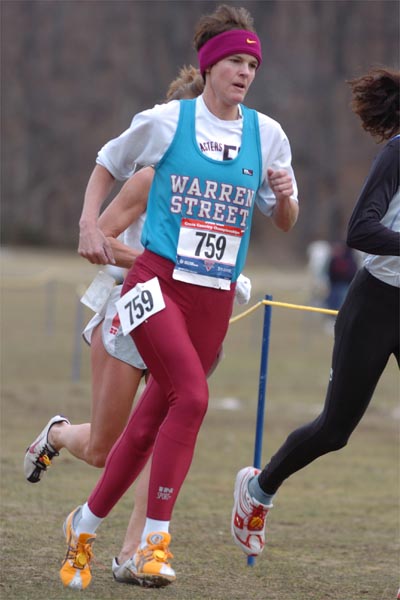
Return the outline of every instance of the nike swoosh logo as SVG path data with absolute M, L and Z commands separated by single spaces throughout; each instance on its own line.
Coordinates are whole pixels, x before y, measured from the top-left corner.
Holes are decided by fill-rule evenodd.
M 247 38 L 246 41 L 246 43 L 251 44 L 256 44 L 257 42 L 258 41 Z
M 32 445 L 29 449 L 29 452 L 33 454 L 35 453 L 36 446 L 38 445 L 41 440 L 38 440 L 37 442 Z

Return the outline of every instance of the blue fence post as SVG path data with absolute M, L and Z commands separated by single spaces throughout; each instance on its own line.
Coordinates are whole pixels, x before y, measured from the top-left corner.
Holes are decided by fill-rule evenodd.
M 261 468 L 262 449 L 264 425 L 265 403 L 268 366 L 269 344 L 271 323 L 272 307 L 266 303 L 264 311 L 264 317 L 262 341 L 261 351 L 260 368 L 258 399 L 255 440 L 253 466 L 257 468 Z M 256 558 L 250 555 L 247 559 L 248 566 L 253 566 Z M 264 300 L 272 300 L 272 296 L 266 295 Z

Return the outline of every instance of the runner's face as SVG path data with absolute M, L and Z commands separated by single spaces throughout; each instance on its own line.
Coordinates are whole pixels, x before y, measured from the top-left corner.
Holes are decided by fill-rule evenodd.
M 212 66 L 208 74 L 207 81 L 211 86 L 213 93 L 219 101 L 228 106 L 232 106 L 243 102 L 251 84 L 253 82 L 258 64 L 257 60 L 253 56 L 246 54 L 236 54 L 227 57 L 221 60 Z

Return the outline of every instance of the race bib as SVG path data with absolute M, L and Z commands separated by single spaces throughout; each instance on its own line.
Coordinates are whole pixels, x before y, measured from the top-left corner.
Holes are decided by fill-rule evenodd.
M 244 231 L 236 227 L 184 218 L 182 219 L 178 243 L 176 264 L 173 277 L 182 281 L 213 287 L 221 287 L 229 290 L 235 267 L 241 241 Z
M 154 278 L 144 283 L 139 283 L 116 302 L 116 306 L 120 320 L 123 334 L 126 335 L 150 317 L 165 308 L 165 304 L 157 276 Z

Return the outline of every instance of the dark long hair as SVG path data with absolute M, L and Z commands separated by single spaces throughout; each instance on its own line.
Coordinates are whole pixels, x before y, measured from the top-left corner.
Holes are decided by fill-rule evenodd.
M 351 87 L 353 95 L 351 105 L 353 112 L 360 117 L 364 130 L 368 132 L 379 141 L 388 140 L 400 131 L 400 72 L 396 70 L 385 67 L 376 67 L 364 76 L 351 80 L 347 82 Z

